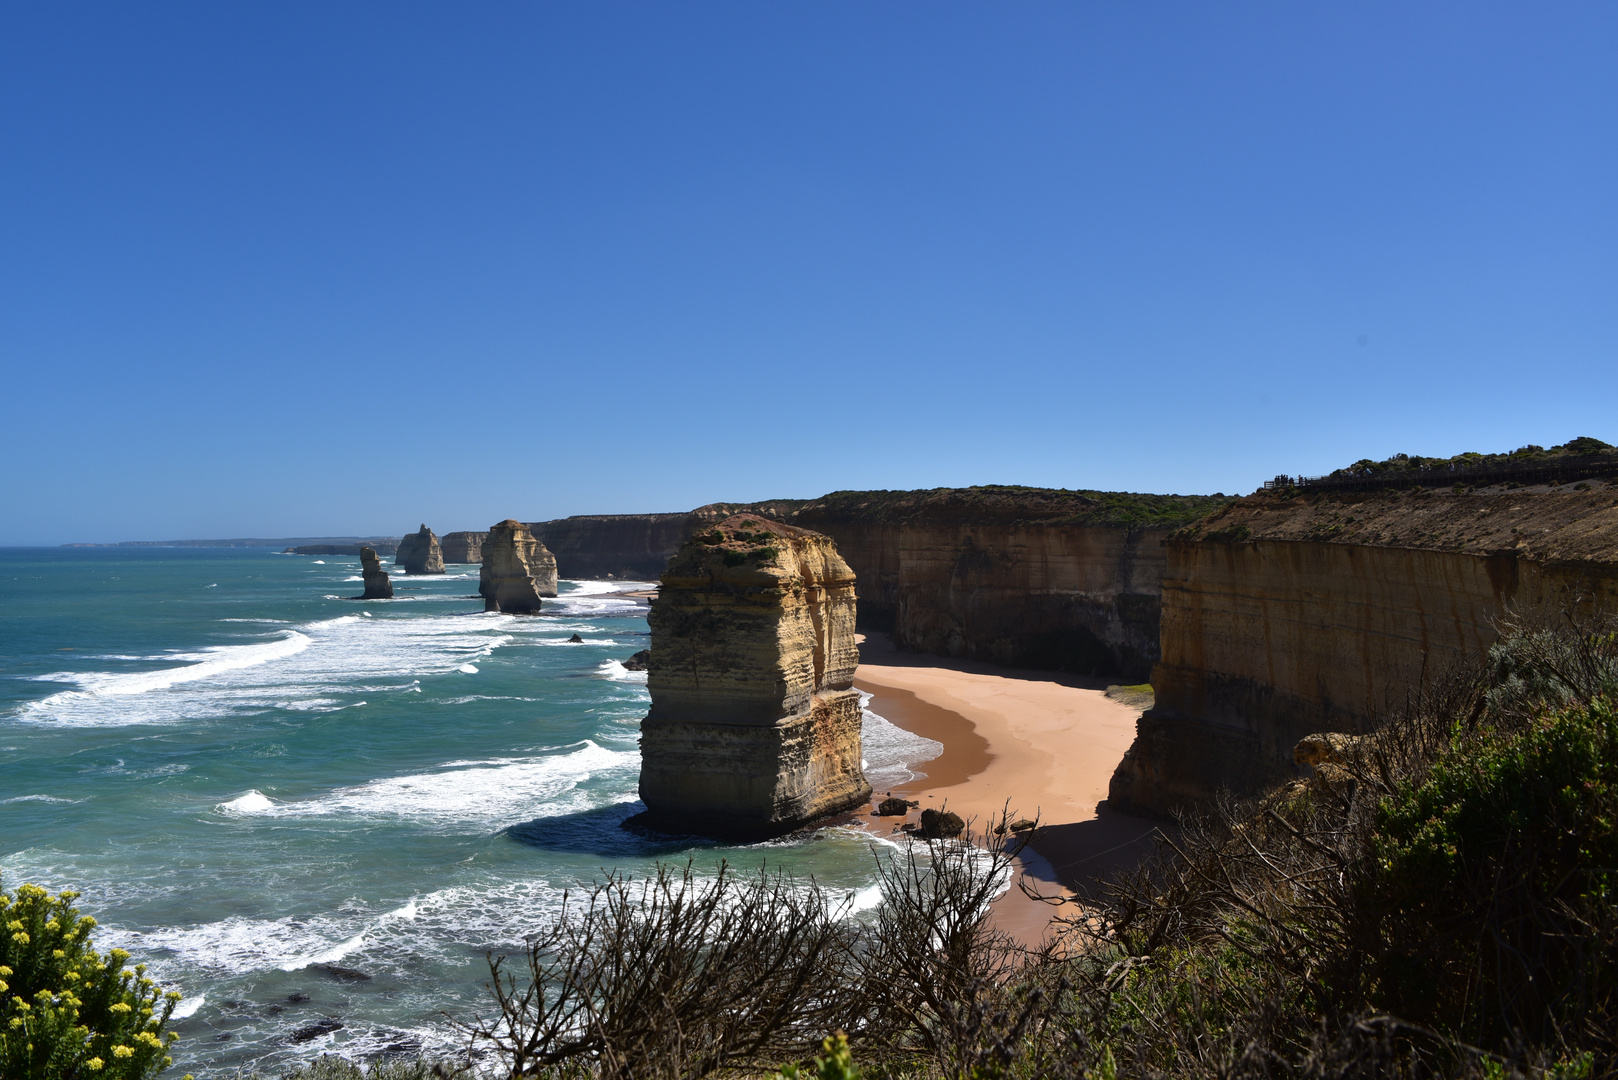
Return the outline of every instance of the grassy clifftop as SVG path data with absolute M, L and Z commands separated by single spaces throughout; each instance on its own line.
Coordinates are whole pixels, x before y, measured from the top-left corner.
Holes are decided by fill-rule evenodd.
M 906 491 L 837 491 L 806 503 L 793 517 L 811 527 L 814 520 L 857 520 L 894 524 L 915 521 L 966 520 L 1005 524 L 1134 527 L 1170 527 L 1190 523 L 1233 502 L 1224 495 L 1172 495 L 1040 488 L 1004 485 L 988 485 L 963 488 L 943 488 Z

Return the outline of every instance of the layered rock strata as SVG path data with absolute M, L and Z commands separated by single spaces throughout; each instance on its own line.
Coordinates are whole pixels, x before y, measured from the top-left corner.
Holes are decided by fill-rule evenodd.
M 441 545 L 442 556 L 445 564 L 474 564 L 482 561 L 482 548 L 488 536 L 488 532 L 476 532 L 460 531 L 447 534 L 442 538 Z
M 648 673 L 651 707 L 642 725 L 640 795 L 648 809 L 642 823 L 662 830 L 747 839 L 778 835 L 810 821 L 863 804 L 872 792 L 862 773 L 860 704 L 851 681 L 859 659 L 855 639 L 855 576 L 829 537 L 744 513 L 709 527 L 682 546 L 664 573 L 649 616 L 652 638 Z
M 536 613 L 541 609 L 541 597 L 556 597 L 558 584 L 556 559 L 523 523 L 508 519 L 492 527 L 483 546 L 479 590 L 485 601 L 485 610 L 524 614 Z
M 1225 498 L 987 487 L 906 492 L 839 492 L 808 502 L 781 500 L 755 504 L 712 504 L 686 514 L 581 516 L 531 526 L 555 553 L 565 577 L 655 578 L 684 540 L 734 512 L 754 513 L 829 535 L 861 581 L 860 624 L 891 632 L 902 648 L 1017 666 L 1116 674 L 1138 681 L 1147 677 L 1158 655 L 1159 580 L 1164 566 L 1162 539 L 1169 531 L 1229 503 Z
M 379 556 L 375 550 L 368 546 L 362 546 L 359 552 L 361 563 L 363 582 L 363 592 L 360 599 L 391 599 L 395 595 L 390 577 L 382 568 Z
M 1222 497 L 1166 496 L 1000 487 L 905 492 L 842 492 L 808 503 L 788 516 L 792 523 L 831 535 L 861 580 L 861 624 L 890 631 L 900 648 L 1016 666 L 1146 678 L 1158 656 L 1160 581 L 1164 566 L 1163 538 L 1173 529 L 1230 502 Z
M 1212 800 L 1222 788 L 1246 795 L 1299 773 L 1293 747 L 1308 734 L 1365 730 L 1454 665 L 1483 656 L 1504 620 L 1618 612 L 1618 488 L 1597 484 L 1578 490 L 1407 491 L 1308 497 L 1284 491 L 1258 494 L 1166 539 L 1160 662 L 1152 675 L 1156 704 L 1140 719 L 1136 741 L 1113 777 L 1109 802 L 1116 808 L 1161 815 Z
M 402 566 L 406 574 L 440 574 L 446 571 L 439 538 L 423 523 L 418 533 L 407 535 L 400 540 L 395 557 L 395 564 Z

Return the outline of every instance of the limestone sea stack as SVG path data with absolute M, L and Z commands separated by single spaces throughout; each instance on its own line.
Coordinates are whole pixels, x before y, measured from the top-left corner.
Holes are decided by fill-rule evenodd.
M 423 523 L 418 533 L 401 538 L 394 563 L 403 567 L 406 574 L 441 574 L 446 571 L 439 538 Z
M 373 547 L 362 546 L 359 553 L 361 560 L 364 585 L 361 599 L 391 599 L 394 595 L 390 577 L 382 568 L 379 556 Z
M 446 534 L 442 539 L 441 545 L 443 558 L 446 564 L 470 564 L 482 562 L 482 548 L 488 535 L 486 532 L 475 532 L 463 531 Z
M 640 822 L 656 829 L 740 839 L 766 838 L 865 803 L 872 790 L 863 776 L 859 693 L 851 685 L 858 658 L 855 636 L 855 577 L 828 536 L 741 513 L 695 535 L 678 550 L 661 578 L 662 586 L 649 615 L 652 643 L 647 674 L 652 706 L 642 725 L 640 795 L 648 810 Z
M 556 559 L 534 536 L 526 525 L 513 519 L 507 519 L 492 527 L 483 546 L 479 591 L 485 600 L 485 610 L 524 614 L 538 613 L 542 597 L 557 595 Z

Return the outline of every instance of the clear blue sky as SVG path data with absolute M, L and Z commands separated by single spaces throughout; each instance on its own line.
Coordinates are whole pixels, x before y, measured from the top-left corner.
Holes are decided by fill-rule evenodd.
M 0 543 L 395 532 L 425 520 L 441 531 L 578 513 L 684 509 L 711 500 L 814 495 L 834 489 L 1007 483 L 1178 492 L 1247 491 L 1278 471 L 1318 473 L 1364 456 L 1502 449 L 1589 434 L 1618 443 L 1618 4 L 1134 4 L 750 3 L 539 4 L 7 4 L 0 16 Z

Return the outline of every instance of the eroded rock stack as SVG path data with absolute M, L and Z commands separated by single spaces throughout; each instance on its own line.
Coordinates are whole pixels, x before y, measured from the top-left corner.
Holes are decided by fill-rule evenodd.
M 391 599 L 394 595 L 390 577 L 382 568 L 379 556 L 374 548 L 367 546 L 361 546 L 359 553 L 361 559 L 363 580 L 364 584 L 361 599 Z
M 510 518 L 492 527 L 483 546 L 479 591 L 485 600 L 485 610 L 521 614 L 536 613 L 540 610 L 542 597 L 557 595 L 556 559 L 534 536 L 526 525 Z
M 828 536 L 742 513 L 692 537 L 672 559 L 651 610 L 650 711 L 642 725 L 640 794 L 648 809 L 643 822 L 659 829 L 745 839 L 767 837 L 864 803 L 872 792 L 862 773 L 859 693 L 851 685 L 859 654 L 855 642 L 855 578 Z
M 403 567 L 406 574 L 440 574 L 446 571 L 439 538 L 423 523 L 418 533 L 407 535 L 400 540 L 394 563 Z
M 446 564 L 468 564 L 482 562 L 482 548 L 488 536 L 486 532 L 459 531 L 447 534 L 443 537 L 441 545 L 443 558 Z

